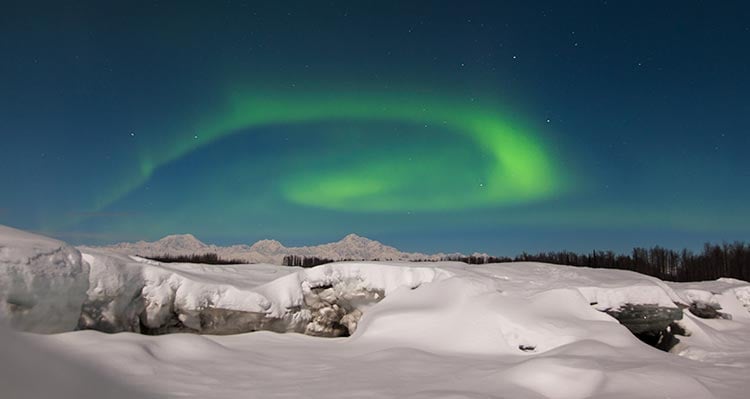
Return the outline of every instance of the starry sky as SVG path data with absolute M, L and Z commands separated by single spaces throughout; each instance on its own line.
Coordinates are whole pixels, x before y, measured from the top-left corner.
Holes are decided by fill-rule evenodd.
M 750 4 L 742 1 L 484 1 L 369 1 L 57 2 L 9 1 L 0 16 L 0 222 L 77 243 L 100 244 L 190 232 L 209 243 L 230 244 L 273 238 L 291 246 L 329 242 L 353 232 L 406 250 L 482 252 L 509 256 L 522 251 L 614 249 L 622 252 L 635 246 L 700 247 L 704 241 L 750 240 L 750 50 Z

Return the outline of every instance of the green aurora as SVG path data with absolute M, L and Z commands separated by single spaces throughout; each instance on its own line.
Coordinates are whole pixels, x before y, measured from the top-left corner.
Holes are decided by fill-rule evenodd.
M 169 234 L 191 233 L 212 244 L 235 244 L 270 238 L 295 246 L 329 242 L 353 232 L 409 251 L 457 251 L 511 255 L 524 251 L 613 249 L 627 252 L 635 246 L 699 249 L 704 242 L 750 240 L 750 164 L 749 53 L 746 5 L 721 3 L 645 7 L 631 2 L 603 2 L 573 7 L 561 2 L 416 3 L 412 2 L 230 2 L 164 4 L 164 2 L 75 4 L 22 2 L 3 9 L 0 73 L 0 173 L 6 183 L 0 197 L 0 223 L 53 236 L 78 245 L 157 239 Z
M 463 151 L 451 148 L 430 148 L 429 159 L 412 162 L 413 148 L 391 148 L 386 151 L 374 151 L 365 157 L 347 157 L 348 163 L 342 167 L 339 162 L 333 167 L 307 167 L 289 171 L 277 181 L 277 189 L 283 199 L 294 204 L 333 210 L 361 212 L 440 211 L 504 206 L 549 198 L 558 193 L 564 182 L 561 173 L 539 139 L 528 131 L 504 118 L 500 110 L 455 104 L 447 100 L 426 99 L 404 95 L 339 95 L 320 93 L 306 96 L 253 95 L 249 96 L 233 96 L 224 111 L 205 119 L 187 133 L 178 134 L 163 148 L 152 145 L 139 151 L 139 174 L 130 177 L 108 196 L 99 200 L 98 209 L 103 209 L 146 182 L 162 167 L 227 136 L 250 132 L 263 126 L 280 125 L 284 126 L 336 121 L 359 122 L 387 122 L 402 123 L 412 127 L 436 125 L 469 140 L 475 151 Z

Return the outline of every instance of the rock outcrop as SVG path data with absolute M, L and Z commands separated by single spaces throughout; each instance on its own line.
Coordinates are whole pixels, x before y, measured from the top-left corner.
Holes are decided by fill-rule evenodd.
M 676 323 L 683 318 L 683 311 L 678 307 L 669 307 L 647 304 L 626 304 L 616 309 L 607 310 L 606 313 L 610 315 L 616 319 L 642 341 L 661 350 L 668 351 L 680 341 L 675 335 L 684 335 L 684 330 Z
M 707 319 L 722 319 L 731 320 L 732 316 L 729 314 L 721 312 L 721 306 L 717 304 L 701 302 L 692 302 L 688 308 L 689 312 L 697 317 Z

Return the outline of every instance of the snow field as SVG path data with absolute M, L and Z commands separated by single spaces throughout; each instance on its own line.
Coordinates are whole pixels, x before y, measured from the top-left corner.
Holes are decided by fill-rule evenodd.
M 112 397 L 185 397 L 206 398 L 270 397 L 551 398 L 744 398 L 750 386 L 746 371 L 750 368 L 750 283 L 728 279 L 696 283 L 668 283 L 632 272 L 528 263 L 473 265 L 454 263 L 343 262 L 305 269 L 267 265 L 228 265 L 164 264 L 102 250 L 85 249 L 83 255 L 64 243 L 5 228 L 0 231 L 0 297 L 3 301 L 2 319 L 17 330 L 40 332 L 70 331 L 51 335 L 23 334 L 0 330 L 1 397 L 56 397 L 63 398 L 100 397 L 112 385 Z M 605 312 L 628 304 L 646 304 L 686 309 L 680 324 L 690 333 L 668 354 L 642 343 Z M 74 331 L 76 324 L 111 332 L 171 328 L 215 331 L 227 334 L 251 327 L 276 331 L 311 332 L 305 326 L 325 328 L 321 321 L 336 305 L 361 311 L 347 338 L 325 338 L 265 331 L 228 335 L 169 334 L 152 336 L 126 332 L 111 334 L 88 330 Z M 721 308 L 731 319 L 700 319 L 686 310 L 691 304 L 700 302 Z M 91 382 L 71 385 L 70 380 Z

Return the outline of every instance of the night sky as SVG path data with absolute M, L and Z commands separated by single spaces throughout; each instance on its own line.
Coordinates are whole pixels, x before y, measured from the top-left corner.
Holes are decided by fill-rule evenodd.
M 509 256 L 521 251 L 614 249 L 620 252 L 636 246 L 699 247 L 703 242 L 750 240 L 750 3 L 744 1 L 430 2 L 402 1 L 246 2 L 5 2 L 0 17 L 0 223 L 82 243 L 100 244 L 125 240 L 154 239 L 172 233 L 192 233 L 206 242 L 231 245 L 271 237 L 289 245 L 326 243 L 353 232 L 408 250 L 482 252 Z

